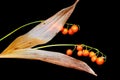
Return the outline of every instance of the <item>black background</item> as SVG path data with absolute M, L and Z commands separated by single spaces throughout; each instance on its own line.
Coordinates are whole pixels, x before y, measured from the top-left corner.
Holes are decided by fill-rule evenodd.
M 87 73 L 78 71 L 73 69 L 70 69 L 59 66 L 44 62 L 40 61 L 36 61 L 19 59 L 0 59 L 0 76 L 5 76 L 2 78 L 7 78 L 8 75 L 10 80 L 11 79 L 18 79 L 33 78 L 33 80 L 38 79 L 47 79 L 47 78 L 51 80 L 112 80 L 113 70 L 113 54 L 113 42 L 115 41 L 111 40 L 114 38 L 113 31 L 113 27 L 112 29 L 113 24 L 111 20 L 112 18 L 111 11 L 109 10 L 113 7 L 107 1 L 89 0 L 81 0 L 77 5 L 73 13 L 69 19 L 68 22 L 70 23 L 74 23 L 79 24 L 81 28 L 79 32 L 72 36 L 68 36 L 68 35 L 64 36 L 60 33 L 51 41 L 47 44 L 62 43 L 83 43 L 93 47 L 96 47 L 106 55 L 107 55 L 107 60 L 105 64 L 101 66 L 96 65 L 96 64 L 91 62 L 89 58 L 79 58 L 86 62 L 98 75 L 98 77 L 96 77 Z M 0 10 L 0 37 L 2 37 L 13 30 L 20 26 L 33 21 L 46 19 L 53 15 L 55 13 L 63 8 L 68 6 L 74 3 L 74 0 L 47 0 L 39 1 L 33 0 L 28 2 L 23 1 L 5 2 L 1 2 Z M 0 42 L 0 50 L 1 52 L 18 36 L 25 33 L 31 29 L 34 25 L 31 26 L 20 30 L 6 39 Z M 66 47 L 60 48 L 62 47 L 56 47 L 58 48 L 53 47 L 55 48 L 49 49 L 50 50 L 62 52 L 64 53 L 67 48 Z M 77 56 L 72 56 L 75 57 Z

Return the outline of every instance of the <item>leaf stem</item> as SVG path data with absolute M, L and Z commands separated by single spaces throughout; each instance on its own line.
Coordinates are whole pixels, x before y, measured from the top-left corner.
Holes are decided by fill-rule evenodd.
M 83 44 L 80 44 L 84 47 L 86 47 L 90 49 L 91 50 L 95 50 L 97 54 L 97 56 L 100 54 L 106 58 L 106 55 L 105 55 L 100 51 L 96 48 Z
M 0 41 L 1 41 L 8 37 L 17 31 L 20 30 L 20 29 L 32 24 L 42 22 L 44 20 L 38 20 L 40 21 L 36 21 L 28 23 L 19 27 L 6 35 L 1 38 L 0 37 Z
M 39 23 L 39 22 L 43 22 L 45 20 L 37 20 L 39 21 L 34 21 L 23 25 L 15 29 L 6 35 L 1 38 L 0 37 L 0 41 L 1 41 L 8 37 L 17 31 L 23 28 L 32 24 Z M 72 25 L 74 24 L 66 23 L 68 25 Z
M 53 44 L 51 45 L 47 45 L 34 48 L 35 49 L 40 49 L 49 47 L 62 46 L 76 46 L 76 44 Z
M 74 46 L 73 52 L 76 48 L 77 44 L 50 44 L 52 45 L 47 45 L 38 47 L 32 48 L 35 49 L 39 49 L 51 47 L 60 46 Z M 87 49 L 94 50 L 95 50 L 98 57 L 100 53 L 103 57 L 104 57 L 105 61 L 106 61 L 106 57 L 107 59 L 106 55 L 105 55 L 100 51 L 96 48 L 83 44 L 80 44 Z

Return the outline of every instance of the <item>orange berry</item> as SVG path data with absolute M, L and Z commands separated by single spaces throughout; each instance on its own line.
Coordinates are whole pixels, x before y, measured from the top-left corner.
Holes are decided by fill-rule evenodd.
M 68 49 L 66 52 L 67 55 L 71 56 L 73 52 L 71 49 Z
M 68 33 L 69 35 L 73 35 L 74 33 L 71 28 L 70 30 L 69 28 Z
M 80 51 L 78 50 L 83 50 L 83 49 L 82 45 L 77 45 L 77 50 Z
M 86 49 L 87 50 L 83 50 L 83 56 L 89 56 L 89 51 Z
M 82 56 L 83 55 L 83 51 L 81 50 L 80 49 L 77 53 L 78 56 Z
M 92 57 L 97 55 L 92 51 L 89 53 L 89 57 Z
M 97 56 L 92 56 L 91 59 L 92 62 L 95 62 L 97 58 Z
M 104 62 L 104 57 L 99 57 L 96 59 L 96 63 L 99 65 L 102 65 Z
M 78 26 L 74 24 L 74 26 L 73 24 L 71 28 L 73 32 L 77 32 L 79 30 Z
M 67 28 L 63 28 L 62 33 L 62 34 L 66 35 L 68 33 L 68 29 Z
M 63 28 L 62 26 L 61 31 L 63 31 L 64 27 Z

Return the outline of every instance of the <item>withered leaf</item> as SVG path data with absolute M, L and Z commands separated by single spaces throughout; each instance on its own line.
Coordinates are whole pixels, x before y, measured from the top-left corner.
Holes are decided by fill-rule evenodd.
M 32 47 L 38 45 L 47 43 L 49 41 L 54 38 L 57 34 L 65 24 L 68 19 L 74 10 L 76 5 L 77 4 L 79 0 L 75 0 L 77 1 L 72 5 L 68 7 L 61 10 L 51 17 L 34 27 L 34 28 L 25 34 L 20 36 L 13 41 L 0 55 L 0 58 L 20 58 L 36 60 L 40 60 L 51 63 L 62 66 L 75 69 L 87 72 L 96 76 L 95 72 L 84 62 L 80 60 L 78 60 L 69 56 L 66 55 L 58 52 L 54 52 L 48 51 L 38 50 L 32 49 Z

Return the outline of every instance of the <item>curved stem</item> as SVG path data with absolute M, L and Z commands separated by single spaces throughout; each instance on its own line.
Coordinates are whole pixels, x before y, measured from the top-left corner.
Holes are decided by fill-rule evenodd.
M 80 25 L 77 25 L 79 29 L 80 31 Z
M 102 56 L 106 57 L 103 53 L 96 48 L 83 44 L 80 44 L 84 47 L 86 47 L 92 49 L 96 51 L 97 55 L 99 55 L 99 52 Z
M 34 48 L 35 49 L 40 49 L 49 47 L 62 46 L 75 46 L 77 44 L 54 44 L 52 45 L 47 45 Z
M 74 47 L 72 51 L 74 52 L 77 46 L 78 45 L 74 45 Z
M 107 59 L 107 57 L 108 56 L 104 55 L 105 63 Z
M 70 26 L 74 24 L 71 23 L 66 23 L 66 25 Z
M 1 41 L 8 37 L 14 33 L 22 28 L 23 28 L 27 26 L 35 23 L 42 22 L 44 20 L 41 20 L 37 21 L 31 22 L 19 27 L 6 35 L 1 38 L 0 37 L 0 41 Z
M 1 41 L 8 37 L 17 31 L 25 27 L 35 23 L 43 22 L 45 20 L 37 20 L 39 21 L 34 21 L 21 26 L 14 30 L 9 33 L 1 38 L 0 37 L 0 41 Z M 74 24 L 66 23 L 68 25 L 72 25 Z
M 47 45 L 34 48 L 32 49 L 39 49 L 51 47 L 60 46 L 74 46 L 73 52 L 74 51 L 77 45 L 78 44 L 53 44 L 51 45 Z M 92 49 L 96 51 L 97 57 L 100 53 L 104 58 L 106 62 L 106 55 L 105 55 L 100 51 L 96 48 L 83 44 L 81 44 L 82 46 L 87 48 Z

